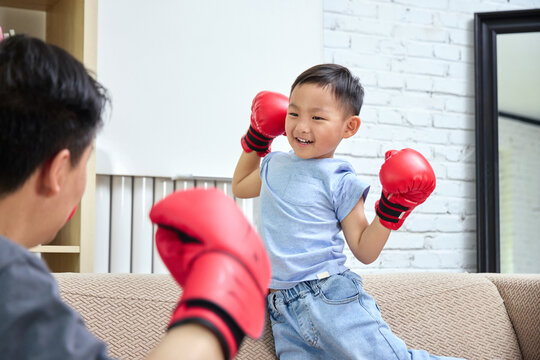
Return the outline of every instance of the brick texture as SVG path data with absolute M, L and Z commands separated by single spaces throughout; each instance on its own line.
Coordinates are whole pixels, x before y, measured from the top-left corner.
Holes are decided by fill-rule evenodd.
M 360 263 L 348 252 L 348 265 L 358 272 L 446 271 L 455 272 L 476 271 L 475 236 L 476 223 L 475 204 L 474 67 L 474 12 L 515 10 L 540 7 L 539 0 L 393 0 L 324 0 L 324 41 L 326 61 L 342 64 L 358 75 L 366 91 L 364 106 L 361 112 L 362 125 L 355 138 L 343 141 L 335 155 L 351 161 L 359 175 L 371 183 L 371 192 L 366 201 L 366 212 L 370 221 L 374 215 L 373 208 L 381 190 L 377 175 L 386 150 L 412 147 L 423 153 L 432 165 L 437 175 L 438 185 L 431 197 L 410 215 L 402 229 L 391 235 L 388 245 L 376 262 L 367 266 Z

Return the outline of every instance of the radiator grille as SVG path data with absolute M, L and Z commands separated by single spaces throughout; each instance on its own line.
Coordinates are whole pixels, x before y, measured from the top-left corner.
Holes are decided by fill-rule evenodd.
M 96 228 L 94 273 L 168 273 L 156 250 L 154 236 L 156 228 L 150 221 L 148 215 L 153 204 L 172 192 L 197 187 L 217 187 L 233 198 L 230 179 L 192 178 L 176 179 L 153 177 L 98 175 L 96 182 Z M 255 209 L 258 205 L 258 199 L 234 199 L 255 228 L 258 222 L 255 216 Z

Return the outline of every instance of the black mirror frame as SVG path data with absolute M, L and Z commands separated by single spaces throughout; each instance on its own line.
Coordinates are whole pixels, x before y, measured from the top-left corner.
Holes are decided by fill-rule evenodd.
M 474 21 L 475 37 L 475 75 L 476 145 L 476 167 L 477 229 L 477 272 L 500 272 L 499 190 L 498 139 L 497 69 L 496 48 L 496 34 L 540 31 L 540 9 L 495 12 L 476 13 Z

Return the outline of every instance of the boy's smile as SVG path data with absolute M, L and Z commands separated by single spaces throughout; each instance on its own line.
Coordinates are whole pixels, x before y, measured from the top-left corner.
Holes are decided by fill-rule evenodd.
M 307 140 L 300 138 L 296 138 L 296 139 L 300 144 L 305 145 L 312 143 L 313 143 L 313 141 Z
M 342 139 L 354 135 L 360 124 L 359 116 L 347 115 L 344 110 L 344 106 L 336 98 L 330 86 L 322 87 L 316 84 L 307 83 L 296 86 L 291 94 L 285 128 L 289 143 L 298 157 L 306 159 L 317 158 L 332 158 L 337 147 Z

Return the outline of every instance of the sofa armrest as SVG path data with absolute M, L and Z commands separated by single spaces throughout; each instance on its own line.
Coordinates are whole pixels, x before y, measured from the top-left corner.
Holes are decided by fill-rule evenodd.
M 524 360 L 533 359 L 540 359 L 540 274 L 486 274 L 487 278 L 495 284 L 503 300 L 509 316 L 517 336 L 519 344 Z

